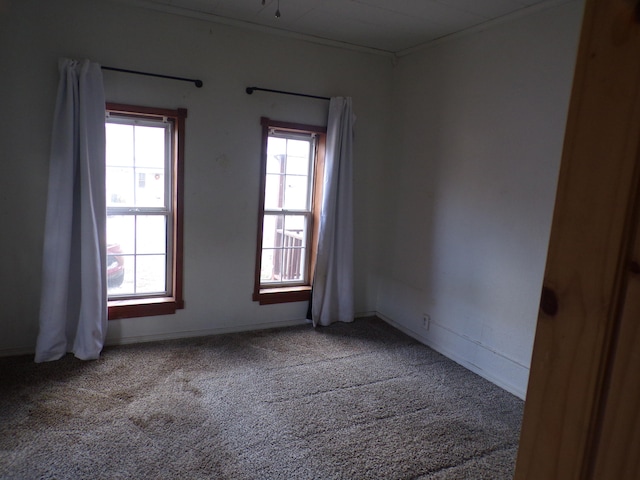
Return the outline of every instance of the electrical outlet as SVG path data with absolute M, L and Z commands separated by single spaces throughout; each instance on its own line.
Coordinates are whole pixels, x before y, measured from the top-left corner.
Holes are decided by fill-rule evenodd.
M 423 314 L 423 328 L 427 330 L 429 330 L 430 326 L 430 317 L 427 313 Z

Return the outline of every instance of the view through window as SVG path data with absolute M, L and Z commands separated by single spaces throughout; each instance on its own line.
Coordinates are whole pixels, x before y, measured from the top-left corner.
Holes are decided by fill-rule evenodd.
M 256 281 L 254 299 L 264 302 L 269 294 L 271 301 L 294 301 L 303 298 L 299 295 L 290 295 L 295 291 L 308 293 L 312 280 L 317 234 L 318 212 L 321 192 L 319 185 L 323 165 L 325 128 L 286 123 L 263 119 L 263 148 L 262 183 Z M 280 294 L 278 300 L 273 294 Z
M 171 224 L 168 220 L 171 214 L 171 182 L 170 153 L 171 124 L 162 120 L 136 119 L 110 116 L 106 124 L 106 165 L 108 270 L 107 274 L 109 298 L 125 297 L 135 295 L 170 295 L 170 283 L 167 279 L 171 263 Z
M 261 272 L 261 285 L 308 283 L 307 256 L 308 252 L 307 241 L 311 213 L 313 161 L 312 154 L 315 150 L 315 137 L 273 132 L 269 135 L 267 151 L 267 164 L 265 188 Z
M 181 308 L 181 232 L 179 214 L 181 199 L 178 188 L 181 183 L 180 138 L 186 111 L 163 110 L 138 107 L 108 105 L 105 125 L 106 141 L 107 260 L 107 283 L 110 312 L 118 300 L 120 308 L 153 301 L 156 310 L 159 299 L 175 304 L 170 309 Z M 134 311 L 129 308 L 121 315 L 140 316 L 150 314 L 150 309 Z

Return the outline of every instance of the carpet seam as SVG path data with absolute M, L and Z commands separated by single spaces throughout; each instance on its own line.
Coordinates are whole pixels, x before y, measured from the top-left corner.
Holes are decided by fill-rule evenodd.
M 469 457 L 462 460 L 461 462 L 450 465 L 444 466 L 443 467 L 425 472 L 425 475 L 431 476 L 459 467 L 463 466 L 475 460 L 478 460 L 486 457 L 490 455 L 501 451 L 505 451 L 518 446 L 518 444 L 506 443 L 507 444 L 502 444 L 486 450 L 482 451 L 480 455 L 473 455 Z M 420 480 L 425 478 L 422 474 L 416 477 L 411 477 L 413 478 L 409 480 Z

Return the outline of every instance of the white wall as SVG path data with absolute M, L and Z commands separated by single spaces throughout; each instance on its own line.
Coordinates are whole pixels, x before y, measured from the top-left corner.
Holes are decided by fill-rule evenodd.
M 104 72 L 108 101 L 187 109 L 185 228 L 185 309 L 173 315 L 110 322 L 110 343 L 258 328 L 303 321 L 307 306 L 301 303 L 261 306 L 251 301 L 254 267 L 261 116 L 307 123 L 325 123 L 326 103 L 263 93 L 246 96 L 244 87 L 253 85 L 325 95 L 352 95 L 357 116 L 355 153 L 356 311 L 377 313 L 429 345 L 522 397 L 525 393 L 583 1 L 578 0 L 442 42 L 402 58 L 394 68 L 388 58 L 95 0 L 23 0 L 0 3 L 0 104 L 3 110 L 0 132 L 2 174 L 0 178 L 0 286 L 6 299 L 0 314 L 0 355 L 34 350 L 40 294 L 40 276 L 51 123 L 57 82 L 58 57 L 89 58 L 107 65 L 198 78 L 206 82 L 202 90 L 185 83 Z M 432 316 L 428 331 L 422 326 L 423 312 Z
M 377 232 L 380 172 L 388 145 L 392 66 L 389 58 L 314 44 L 282 37 L 95 0 L 25 0 L 0 3 L 0 103 L 3 112 L 0 133 L 2 174 L 0 178 L 0 290 L 6 300 L 0 312 L 0 354 L 33 351 L 37 331 L 49 144 L 57 81 L 57 58 L 90 58 L 105 65 L 203 79 L 205 88 L 197 89 L 191 84 L 108 72 L 104 73 L 107 101 L 172 108 L 187 107 L 185 186 L 185 240 L 184 293 L 186 308 L 174 315 L 109 322 L 109 343 L 256 328 L 304 321 L 307 306 L 303 303 L 261 306 L 252 301 L 257 219 L 261 116 L 304 123 L 326 124 L 327 102 L 261 93 L 246 95 L 245 87 L 251 85 L 330 96 L 352 96 L 357 117 L 355 153 L 356 308 L 358 312 L 374 311 L 377 288 L 369 267 L 378 256 L 375 243 L 369 241 Z
M 582 1 L 575 1 L 452 39 L 400 59 L 394 78 L 394 149 L 387 173 L 387 225 L 384 241 L 385 260 L 381 268 L 377 310 L 383 317 L 467 367 L 523 398 L 525 394 L 547 247 L 582 10 Z M 423 313 L 430 315 L 429 329 L 423 327 Z

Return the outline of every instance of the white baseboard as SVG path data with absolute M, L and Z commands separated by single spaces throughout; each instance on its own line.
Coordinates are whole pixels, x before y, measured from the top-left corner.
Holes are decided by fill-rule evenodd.
M 378 316 L 376 311 L 366 311 L 364 312 L 359 312 L 355 313 L 355 318 L 362 318 Z
M 310 324 L 310 321 L 305 319 L 294 320 L 245 325 L 196 330 L 171 332 L 156 334 L 127 336 L 123 338 L 110 338 L 108 332 L 105 346 L 113 346 L 167 340 L 223 334 L 230 333 L 237 333 L 246 331 L 261 330 Z M 30 347 L 21 347 L 0 349 L 0 357 L 16 356 L 23 355 L 35 355 L 35 345 Z
M 150 342 L 168 340 L 217 335 L 250 331 L 254 331 L 310 324 L 310 320 L 301 319 L 276 322 L 268 322 L 256 324 L 240 325 L 207 329 L 172 332 L 157 334 L 129 336 L 122 338 L 111 338 L 107 335 L 105 346 L 111 346 Z
M 524 386 L 515 384 L 502 377 L 495 374 L 470 361 L 455 351 L 447 347 L 442 343 L 435 341 L 416 331 L 405 326 L 380 312 L 376 312 L 376 316 L 420 342 L 449 358 L 464 367 L 518 397 L 524 400 L 526 396 L 526 381 L 522 382 Z M 528 373 L 529 369 L 508 358 L 469 340 L 450 331 L 448 330 L 442 332 L 442 336 L 453 336 L 456 343 L 464 342 L 468 343 L 470 348 L 481 349 L 485 355 L 491 358 L 494 364 L 498 364 L 506 371 L 513 370 L 517 371 L 520 377 L 528 378 Z
M 6 348 L 0 349 L 0 357 L 18 356 L 25 355 L 35 355 L 35 347 L 17 347 L 15 348 Z

